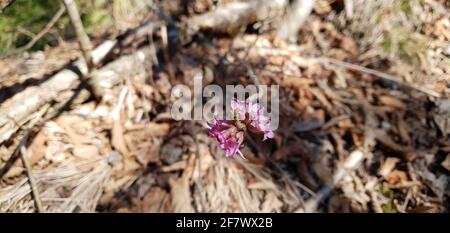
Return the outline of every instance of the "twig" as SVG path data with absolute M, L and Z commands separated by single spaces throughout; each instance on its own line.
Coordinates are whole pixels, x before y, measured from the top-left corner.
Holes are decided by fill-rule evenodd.
M 167 31 L 167 27 L 164 25 L 162 25 L 160 29 L 162 46 L 163 50 L 163 54 L 164 58 L 166 64 L 165 65 L 167 68 L 167 70 L 171 79 L 175 78 L 175 74 L 174 69 L 172 65 L 172 63 L 170 63 L 169 46 Z
M 28 159 L 29 155 L 25 147 L 25 144 L 27 140 L 25 139 L 26 140 L 22 140 L 20 147 L 21 156 L 24 166 L 26 170 L 29 182 L 32 192 L 35 204 L 38 212 L 40 213 L 44 213 L 44 211 L 40 197 L 37 187 L 37 184 L 34 177 L 32 173 L 32 169 Z
M 364 153 L 360 150 L 356 150 L 351 153 L 350 154 L 344 163 L 333 176 L 333 181 L 332 186 L 326 185 L 318 191 L 316 196 L 308 200 L 305 204 L 303 208 L 299 208 L 294 212 L 308 212 L 306 213 L 315 212 L 320 202 L 325 199 L 330 195 L 334 188 L 334 186 L 338 184 L 348 173 L 356 168 L 365 157 Z
M 17 33 L 18 32 L 27 36 L 31 38 L 35 37 L 36 35 L 36 34 L 26 29 L 19 26 L 17 29 Z
M 438 93 L 434 91 L 424 88 L 423 87 L 408 83 L 395 76 L 372 69 L 367 68 L 362 66 L 346 62 L 331 58 L 322 58 L 321 60 L 326 63 L 330 63 L 336 65 L 349 69 L 369 74 L 388 80 L 399 84 L 410 88 L 418 90 L 431 96 L 438 98 L 442 96 Z
M 375 145 L 375 136 L 372 129 L 374 123 L 372 119 L 374 115 L 373 111 L 369 107 L 368 103 L 364 100 L 362 100 L 364 104 L 365 112 L 365 123 L 364 144 L 362 148 L 352 151 L 341 166 L 337 170 L 333 175 L 333 179 L 331 185 L 326 185 L 318 192 L 317 196 L 312 198 L 307 201 L 303 208 L 296 209 L 296 212 L 315 212 L 320 202 L 328 197 L 334 189 L 341 181 L 345 177 L 352 171 L 358 168 L 362 161 L 369 156 L 372 150 Z
M 84 58 L 88 69 L 88 73 L 94 66 L 94 64 L 92 58 L 92 45 L 88 36 L 84 30 L 84 28 L 81 20 L 80 17 L 78 9 L 74 1 L 72 0 L 64 0 L 64 3 L 67 9 L 69 16 L 71 22 L 75 30 L 78 41 Z
M 29 49 L 34 46 L 36 42 L 40 40 L 44 35 L 48 33 L 48 32 L 60 18 L 63 14 L 65 11 L 65 9 L 62 5 L 58 11 L 47 24 L 43 30 L 42 30 L 31 39 L 33 40 L 30 41 L 25 45 L 13 51 L 9 54 L 8 55 L 20 53 L 25 51 Z

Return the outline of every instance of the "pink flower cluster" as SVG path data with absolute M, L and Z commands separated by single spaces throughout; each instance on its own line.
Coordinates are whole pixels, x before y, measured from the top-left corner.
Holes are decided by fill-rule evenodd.
M 220 146 L 226 153 L 226 157 L 231 157 L 237 154 L 242 158 L 245 159 L 242 153 L 239 149 L 244 139 L 244 133 L 248 130 L 256 134 L 263 134 L 263 141 L 269 138 L 273 138 L 275 133 L 269 128 L 271 122 L 270 118 L 264 115 L 263 107 L 258 104 L 250 101 L 240 101 L 236 99 L 232 99 L 231 106 L 233 116 L 233 120 L 222 120 L 216 119 L 212 124 L 208 124 L 208 131 L 210 136 L 215 138 L 219 142 Z

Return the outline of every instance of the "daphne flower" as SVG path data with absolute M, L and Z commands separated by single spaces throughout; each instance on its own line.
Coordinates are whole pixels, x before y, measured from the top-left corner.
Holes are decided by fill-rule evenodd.
M 231 99 L 231 108 L 233 116 L 233 120 L 220 120 L 216 119 L 212 124 L 208 124 L 208 131 L 210 136 L 215 138 L 219 143 L 220 147 L 225 151 L 227 157 L 231 157 L 236 154 L 245 159 L 239 148 L 244 140 L 244 133 L 248 130 L 254 133 L 264 135 L 263 141 L 269 138 L 273 138 L 274 134 L 270 127 L 271 119 L 264 115 L 263 107 L 256 103 L 254 103 L 248 100 L 244 101 L 240 101 L 236 99 Z
M 239 148 L 243 141 L 244 132 L 236 127 L 233 121 L 229 120 L 217 120 L 217 118 L 213 124 L 208 124 L 209 134 L 210 136 L 215 138 L 219 143 L 220 147 L 226 152 L 226 157 L 231 157 L 237 154 L 242 158 L 245 159 Z
M 234 121 L 235 120 L 242 121 L 249 129 L 251 131 L 257 134 L 263 134 L 264 136 L 263 141 L 269 138 L 273 138 L 274 136 L 273 132 L 270 128 L 271 119 L 264 115 L 264 108 L 257 103 L 252 102 L 248 100 L 244 101 L 240 101 L 236 99 L 231 99 L 231 108 L 235 117 Z

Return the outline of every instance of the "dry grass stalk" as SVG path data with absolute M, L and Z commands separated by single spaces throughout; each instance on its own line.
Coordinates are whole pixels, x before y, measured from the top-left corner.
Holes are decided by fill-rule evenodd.
M 67 213 L 74 212 L 94 212 L 98 201 L 102 193 L 105 182 L 109 179 L 110 171 L 109 167 L 105 161 L 96 159 L 97 160 L 89 160 L 75 163 L 73 161 L 49 170 L 34 171 L 34 176 L 37 182 L 37 187 L 40 193 L 43 209 L 47 212 L 63 212 Z M 35 207 L 30 195 L 32 191 L 27 178 L 23 178 L 16 184 L 0 189 L 0 212 L 35 212 Z
M 301 205 L 303 200 L 298 190 L 299 185 L 295 181 L 288 179 L 283 179 L 280 181 L 275 180 L 270 171 L 259 165 L 252 164 L 245 161 L 227 159 L 221 156 L 217 156 L 215 162 L 209 169 L 203 179 L 207 181 L 202 193 L 198 193 L 195 195 L 203 195 L 205 202 L 206 212 L 281 212 L 286 209 Z

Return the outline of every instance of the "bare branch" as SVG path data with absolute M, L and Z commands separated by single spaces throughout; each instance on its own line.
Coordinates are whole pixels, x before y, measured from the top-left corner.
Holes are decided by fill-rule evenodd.
M 26 45 L 19 48 L 13 51 L 9 54 L 8 55 L 19 53 L 23 52 L 29 49 L 35 45 L 37 41 L 39 41 L 44 35 L 48 33 L 48 32 L 54 25 L 59 19 L 63 14 L 65 12 L 65 8 L 62 6 L 58 11 L 52 18 L 48 23 L 43 30 L 40 31 L 37 35 L 33 37 L 31 41 L 29 41 Z
M 66 7 L 72 24 L 75 30 L 78 41 L 80 45 L 81 50 L 89 71 L 93 68 L 94 65 L 92 59 L 92 45 L 90 40 L 84 29 L 79 13 L 78 9 L 74 1 L 72 0 L 64 0 L 64 3 Z
M 21 155 L 22 161 L 26 170 L 29 182 L 32 192 L 35 203 L 37 210 L 37 212 L 42 213 L 44 213 L 44 211 L 40 197 L 37 187 L 37 184 L 35 179 L 33 175 L 31 165 L 28 159 L 29 155 L 25 147 L 25 144 L 27 140 L 23 140 L 20 146 L 19 147 Z

